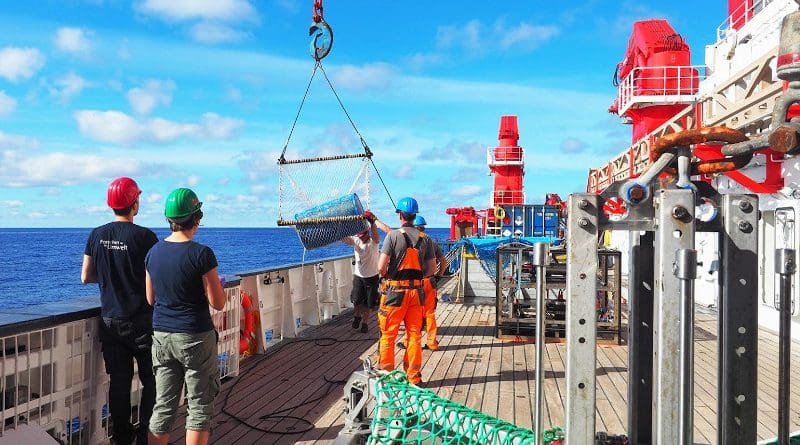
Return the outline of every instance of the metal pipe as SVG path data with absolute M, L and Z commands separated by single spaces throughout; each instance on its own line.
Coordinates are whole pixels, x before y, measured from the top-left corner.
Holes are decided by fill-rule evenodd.
M 535 426 L 536 441 L 537 445 L 544 444 L 543 433 L 543 395 L 544 363 L 545 335 L 545 313 L 546 309 L 545 298 L 545 282 L 546 266 L 548 265 L 549 247 L 548 243 L 536 242 L 532 254 L 532 262 L 536 270 L 537 301 L 536 320 L 536 369 L 535 392 L 536 401 L 535 410 Z
M 681 188 L 691 188 L 692 185 L 689 173 L 691 165 L 691 156 L 690 150 L 686 147 L 682 147 L 678 149 L 678 179 L 676 183 L 676 187 Z
M 694 314 L 694 281 L 696 277 L 697 261 L 697 250 L 684 248 L 676 251 L 674 269 L 675 275 L 680 281 L 681 309 L 681 365 L 680 382 L 681 386 L 680 407 L 680 444 L 687 445 L 693 444 L 693 359 L 694 353 L 693 336 Z
M 778 403 L 778 445 L 789 445 L 790 389 L 790 365 L 791 343 L 791 285 L 792 277 L 796 270 L 795 250 L 783 248 L 775 250 L 775 262 L 776 272 L 780 275 L 778 288 L 779 294 L 779 352 Z

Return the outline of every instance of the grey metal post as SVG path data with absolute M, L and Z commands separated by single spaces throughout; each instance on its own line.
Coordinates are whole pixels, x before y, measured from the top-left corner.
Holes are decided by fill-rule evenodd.
M 653 388 L 653 305 L 654 283 L 654 232 L 630 232 L 629 281 L 628 310 L 629 314 L 628 329 L 628 424 L 627 432 L 632 445 L 650 444 L 652 440 L 653 408 L 652 404 Z
M 681 421 L 681 443 L 693 445 L 693 405 L 694 393 L 693 389 L 694 381 L 693 377 L 694 371 L 693 361 L 694 355 L 693 335 L 694 321 L 694 282 L 696 278 L 697 260 L 697 251 L 692 249 L 681 249 L 676 252 L 674 275 L 680 280 L 681 308 L 682 313 L 681 346 L 681 385 L 682 389 L 680 417 Z
M 536 242 L 534 246 L 532 254 L 532 263 L 536 268 L 537 303 L 536 318 L 536 370 L 535 393 L 536 400 L 535 413 L 535 425 L 536 443 L 540 445 L 544 443 L 543 438 L 543 400 L 544 396 L 543 389 L 544 369 L 545 331 L 546 305 L 545 303 L 546 291 L 545 281 L 546 277 L 546 267 L 549 263 L 548 253 L 549 247 L 548 243 Z
M 721 206 L 723 229 L 720 245 L 721 262 L 720 279 L 722 288 L 718 318 L 719 362 L 720 383 L 718 397 L 718 444 L 741 444 L 757 442 L 758 314 L 758 211 L 758 198 L 753 195 L 723 195 Z
M 567 292 L 566 315 L 567 358 L 566 383 L 567 387 L 566 416 L 566 445 L 583 445 L 595 442 L 596 400 L 596 317 L 597 273 L 598 269 L 597 248 L 599 229 L 599 210 L 600 198 L 593 194 L 571 194 L 568 199 L 567 244 L 567 261 L 566 280 Z
M 775 261 L 776 273 L 780 274 L 779 290 L 779 355 L 778 404 L 778 445 L 789 445 L 790 389 L 791 319 L 791 284 L 792 277 L 796 270 L 795 249 L 782 248 L 775 251 Z
M 677 250 L 694 248 L 695 223 L 694 218 L 694 194 L 692 190 L 659 190 L 654 197 L 656 208 L 657 229 L 656 234 L 656 277 L 654 299 L 654 390 L 653 405 L 655 420 L 653 438 L 653 443 L 664 445 L 682 444 L 681 439 L 681 365 L 682 348 L 681 341 L 681 307 L 676 300 L 681 291 L 681 282 L 671 271 Z

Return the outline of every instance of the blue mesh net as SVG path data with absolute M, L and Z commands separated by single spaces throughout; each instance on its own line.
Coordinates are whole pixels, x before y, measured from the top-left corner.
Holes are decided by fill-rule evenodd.
M 307 249 L 319 248 L 369 229 L 369 224 L 364 218 L 350 221 L 332 222 L 324 222 L 312 224 L 302 224 L 295 227 L 303 246 Z M 353 193 L 326 202 L 304 211 L 295 214 L 293 219 L 297 220 L 361 215 L 364 211 L 357 194 Z
M 544 242 L 553 245 L 560 245 L 562 240 L 555 237 L 492 237 L 488 238 L 461 238 L 451 247 L 451 251 L 455 251 L 463 247 L 470 253 L 476 255 L 480 263 L 483 268 L 493 281 L 496 280 L 497 272 L 497 249 L 502 246 L 510 244 L 523 244 L 531 246 L 538 242 Z M 459 255 L 454 255 L 450 265 L 451 270 L 457 270 L 460 266 L 460 259 Z

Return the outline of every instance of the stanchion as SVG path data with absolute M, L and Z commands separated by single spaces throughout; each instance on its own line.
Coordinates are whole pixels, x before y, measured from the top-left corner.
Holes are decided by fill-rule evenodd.
M 546 243 L 536 242 L 532 254 L 532 263 L 536 270 L 537 307 L 536 314 L 536 370 L 535 393 L 536 400 L 535 411 L 535 423 L 536 443 L 540 445 L 544 444 L 542 431 L 543 427 L 543 407 L 544 351 L 546 343 L 545 339 L 546 299 L 546 288 L 545 281 L 546 267 L 549 263 L 548 258 L 549 245 Z
M 778 403 L 778 445 L 789 445 L 790 389 L 791 320 L 791 279 L 796 270 L 795 250 L 783 248 L 775 250 L 775 257 L 776 273 L 780 275 L 778 288 L 779 296 L 779 354 Z

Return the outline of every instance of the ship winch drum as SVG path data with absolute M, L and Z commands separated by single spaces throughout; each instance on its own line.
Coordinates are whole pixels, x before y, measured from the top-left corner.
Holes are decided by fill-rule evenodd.
M 296 225 L 296 230 L 303 246 L 307 249 L 318 248 L 339 241 L 344 238 L 355 235 L 369 229 L 369 223 L 363 219 L 357 219 L 342 221 L 334 221 L 304 224 L 301 220 L 316 219 L 321 219 L 348 216 L 357 216 L 363 214 L 363 207 L 357 195 L 352 193 L 323 203 L 294 215 L 294 219 L 301 223 Z

